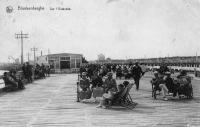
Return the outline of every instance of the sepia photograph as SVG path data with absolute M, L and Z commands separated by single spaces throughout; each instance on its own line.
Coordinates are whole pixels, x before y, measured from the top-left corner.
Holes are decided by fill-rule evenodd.
M 0 127 L 200 127 L 200 0 L 0 0 Z

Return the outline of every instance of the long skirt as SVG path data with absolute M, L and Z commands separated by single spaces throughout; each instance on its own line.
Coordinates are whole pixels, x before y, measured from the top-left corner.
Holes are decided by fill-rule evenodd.
M 91 97 L 92 92 L 89 90 L 86 91 L 80 91 L 80 92 L 79 96 L 81 100 L 86 99 L 92 98 Z

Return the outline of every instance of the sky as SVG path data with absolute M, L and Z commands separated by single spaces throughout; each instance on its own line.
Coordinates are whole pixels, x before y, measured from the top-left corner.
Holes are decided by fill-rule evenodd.
M 27 53 L 30 52 L 30 59 L 33 59 L 33 53 L 30 49 L 34 46 L 38 48 L 36 55 L 39 56 L 42 49 L 43 55 L 48 54 L 48 48 L 51 53 L 60 53 L 64 52 L 69 53 L 80 53 L 88 60 L 96 60 L 98 55 L 102 53 L 107 57 L 114 59 L 146 58 L 172 56 L 190 56 L 200 54 L 200 0 L 0 0 L 0 62 L 9 62 L 8 57 L 12 57 L 15 59 L 20 58 L 21 50 L 21 44 L 19 39 L 15 39 L 15 33 L 19 33 L 21 30 L 25 33 L 29 34 L 27 39 L 24 39 L 24 59 L 27 60 Z M 18 10 L 18 6 L 29 7 L 35 6 L 36 7 L 42 6 L 46 9 L 40 11 L 34 10 Z M 50 6 L 54 8 L 59 7 L 69 8 L 72 10 L 49 10 Z M 6 13 L 6 7 L 12 6 L 14 10 L 10 13 Z

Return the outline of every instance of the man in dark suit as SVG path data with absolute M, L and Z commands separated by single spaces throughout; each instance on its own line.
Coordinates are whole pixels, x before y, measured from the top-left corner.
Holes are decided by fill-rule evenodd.
M 132 69 L 132 73 L 136 86 L 136 90 L 139 90 L 139 81 L 143 74 L 141 67 L 140 67 L 138 62 L 136 62 L 134 67 Z

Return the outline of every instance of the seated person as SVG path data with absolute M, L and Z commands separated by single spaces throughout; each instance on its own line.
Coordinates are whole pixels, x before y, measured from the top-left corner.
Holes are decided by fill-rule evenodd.
M 119 97 L 122 93 L 124 89 L 124 85 L 120 84 L 119 86 L 118 84 L 118 91 L 117 92 L 113 92 L 111 88 L 108 92 L 109 93 L 104 93 L 100 102 L 98 106 L 96 107 L 98 108 L 103 107 L 101 108 L 106 108 L 106 102 L 111 101 L 113 101 L 117 99 L 118 97 L 119 99 Z
M 18 83 L 12 78 L 8 72 L 4 72 L 3 79 L 5 84 L 5 88 L 3 88 L 3 90 L 8 91 L 13 91 L 17 90 L 18 86 Z
M 16 83 L 17 81 L 18 89 L 25 89 L 24 84 L 21 79 L 16 77 L 16 71 L 10 71 L 10 75 L 14 80 Z
M 169 72 L 164 73 L 166 74 L 166 76 L 164 80 L 165 82 L 165 84 L 169 91 L 169 93 L 173 93 L 173 96 L 176 96 L 176 92 L 177 86 L 176 88 L 173 80 L 171 77 L 171 73 Z
M 90 84 L 89 79 L 86 78 L 86 74 L 84 71 L 82 74 L 82 77 L 80 81 L 80 99 L 89 99 L 91 96 Z
M 177 76 L 179 84 L 182 85 L 190 85 L 191 83 L 191 77 L 187 76 L 187 72 L 183 70 L 184 71 L 180 71 L 182 72 Z
M 103 82 L 102 78 L 98 75 L 98 71 L 94 71 L 93 74 L 92 78 L 91 76 L 92 88 L 93 88 L 97 87 L 97 84 L 99 88 L 100 87 L 102 86 Z
M 117 89 L 117 86 L 116 81 L 117 80 L 113 79 L 112 75 L 113 76 L 112 72 L 108 72 L 107 76 L 108 76 L 105 80 L 104 84 L 103 88 L 104 86 L 104 92 L 106 92 L 106 93 L 111 89 L 113 89 L 116 93 Z
M 191 77 L 188 76 L 186 71 L 182 70 L 184 71 L 181 71 L 180 75 L 177 76 L 178 82 L 177 80 L 178 84 L 179 88 L 178 87 L 179 94 L 183 94 L 189 92 L 189 89 L 190 91 L 192 87 L 191 84 L 192 86 L 191 81 Z
M 163 77 L 163 75 L 158 73 L 159 72 L 154 72 L 155 78 L 153 78 L 151 82 L 155 87 L 156 90 L 160 90 L 161 88 L 164 100 L 168 100 L 166 97 L 167 93 L 168 95 L 168 90 L 165 84 Z

